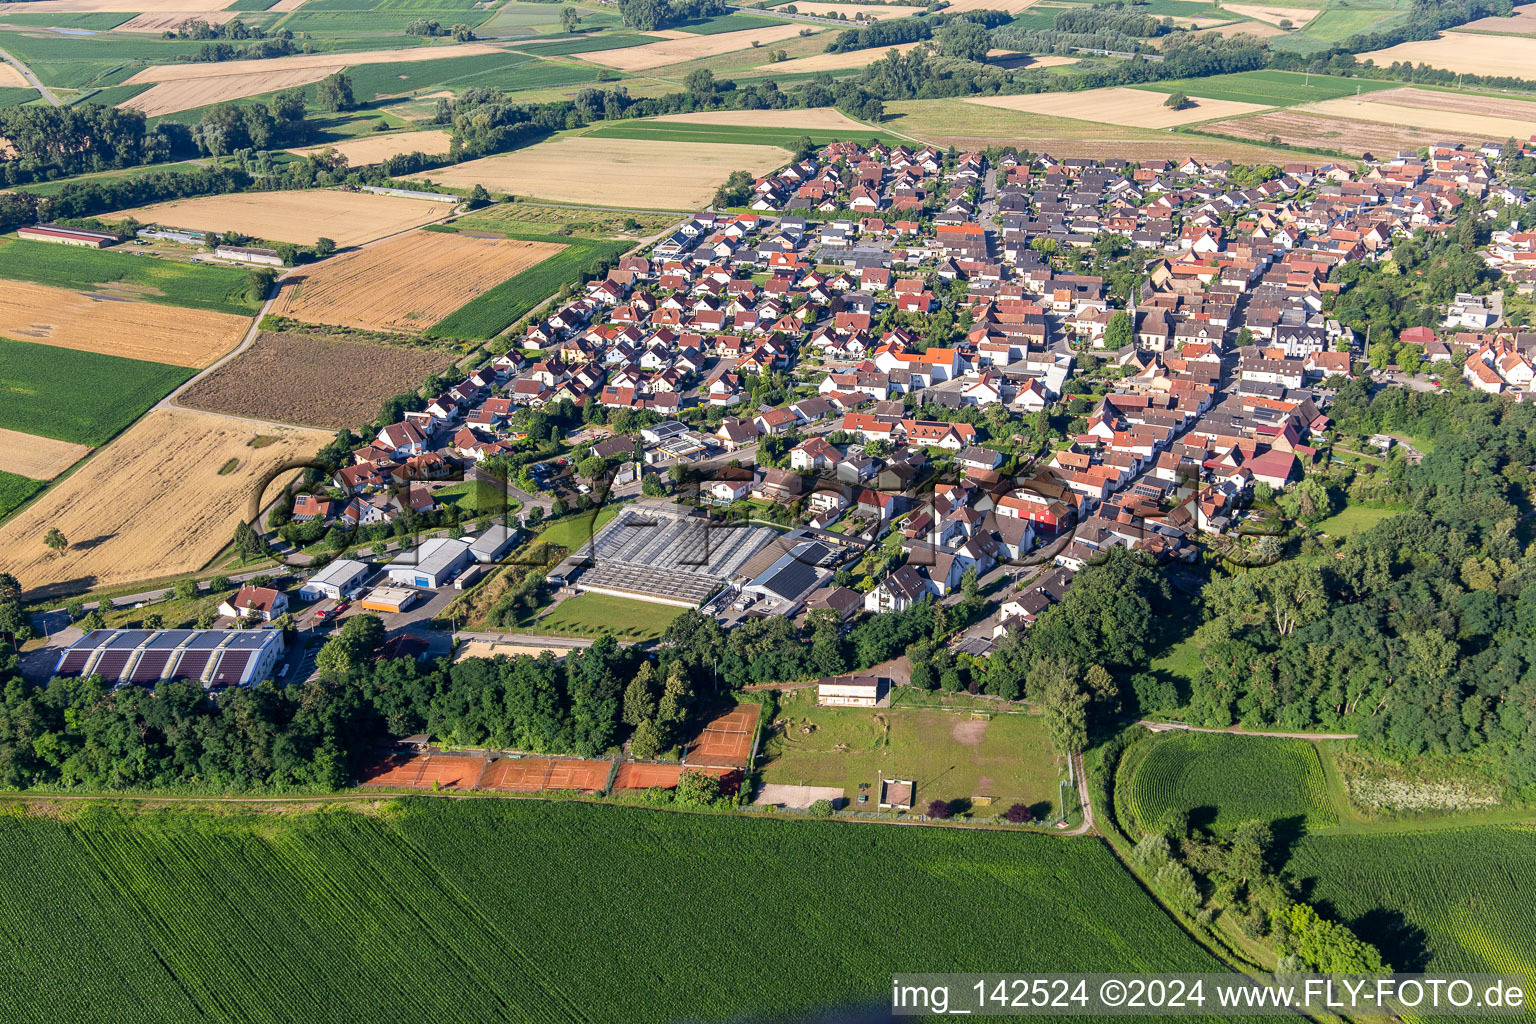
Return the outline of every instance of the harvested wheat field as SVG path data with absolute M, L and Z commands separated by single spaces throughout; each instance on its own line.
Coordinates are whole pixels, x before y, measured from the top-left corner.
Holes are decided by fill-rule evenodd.
M 1302 27 L 1320 13 L 1322 8 L 1293 7 L 1252 4 L 1223 4 L 1222 10 L 1278 26 L 1281 21 L 1290 21 L 1294 27 Z
M 309 334 L 262 332 L 250 348 L 190 385 L 176 400 L 179 405 L 209 412 L 338 430 L 361 423 L 376 415 L 383 402 L 397 394 L 417 388 L 424 379 L 454 364 L 454 355 L 438 350 L 333 339 Z
M 121 13 L 125 11 L 151 13 L 156 12 L 181 12 L 185 14 L 198 14 L 212 10 L 222 10 L 234 0 L 134 0 L 130 5 L 121 0 L 31 0 L 25 6 L 25 13 L 32 14 L 94 13 L 105 12 Z
M 120 212 L 116 217 L 133 217 L 143 222 L 221 231 L 235 231 L 254 238 L 312 245 L 319 237 L 328 237 L 343 247 L 357 245 L 442 219 L 453 207 L 432 201 L 337 190 L 313 190 L 233 194 L 171 201 Z
M 1401 149 L 1412 150 L 1441 141 L 1444 132 L 1402 127 L 1367 121 L 1289 111 L 1279 111 L 1205 125 L 1204 129 L 1229 136 L 1266 142 L 1275 137 L 1282 144 L 1333 150 L 1353 155 L 1392 153 Z
M 489 289 L 567 248 L 563 244 L 418 231 L 332 258 L 285 276 L 272 312 L 302 321 L 382 331 L 420 331 L 434 324 Z
M 236 524 L 250 514 L 254 490 L 266 473 L 291 460 L 308 458 L 335 437 L 331 432 L 256 426 L 202 412 L 163 409 L 151 412 L 76 471 L 0 525 L 0 571 L 12 572 L 27 589 L 65 584 L 71 590 L 157 578 L 201 569 L 229 544 Z M 71 544 L 63 556 L 54 556 L 42 541 L 45 533 L 56 526 Z M 259 436 L 271 441 L 258 448 L 250 444 Z M 235 469 L 220 473 L 233 460 Z
M 0 62 L 0 87 L 9 88 L 33 88 L 27 80 L 17 69 L 8 63 Z
M 1166 128 L 1218 118 L 1231 117 L 1268 109 L 1261 105 L 1240 102 L 1204 99 L 1192 100 L 1192 106 L 1182 110 L 1172 110 L 1164 105 L 1167 98 L 1165 94 L 1124 87 L 1071 92 L 973 98 L 968 103 L 1010 110 L 1141 128 Z
M 237 100 L 270 92 L 305 86 L 317 82 L 342 69 L 341 65 L 320 67 L 296 68 L 279 72 L 265 72 L 254 74 L 226 74 L 220 76 L 161 82 L 117 105 L 122 108 L 137 110 L 151 117 L 192 109 L 211 103 Z
M 792 154 L 780 147 L 579 137 L 558 139 L 506 154 L 479 159 L 431 171 L 432 180 L 451 187 L 470 187 L 479 182 L 489 189 L 550 200 L 597 205 L 627 206 L 641 196 L 647 208 L 685 210 L 708 204 L 716 188 L 736 169 L 759 176 L 788 162 Z
M 1398 62 L 1428 65 L 1453 72 L 1524 78 L 1530 75 L 1534 49 L 1530 40 L 1519 36 L 1504 36 L 1462 32 L 1443 33 L 1438 39 L 1402 43 L 1386 49 L 1357 54 L 1357 60 L 1374 62 L 1379 68 Z
M 725 110 L 667 115 L 651 118 L 649 122 L 670 122 L 719 125 L 743 125 L 753 127 L 784 128 L 814 130 L 852 130 L 869 131 L 871 126 L 850 118 L 834 107 L 800 109 L 729 111 Z M 776 65 L 782 69 L 793 61 Z M 827 56 L 847 56 L 840 54 Z
M 154 304 L 113 297 L 98 298 L 78 292 L 22 282 L 0 281 L 0 335 L 18 340 L 43 342 L 59 347 L 196 368 L 205 367 L 238 345 L 251 324 L 248 317 Z
M 1402 107 L 1420 107 L 1433 110 L 1444 110 L 1524 121 L 1536 121 L 1536 101 L 1513 98 L 1499 98 L 1471 93 L 1461 93 L 1412 87 L 1406 87 L 1369 94 L 1372 100 Z
M 1293 107 L 1298 112 L 1351 118 L 1419 129 L 1433 129 L 1448 139 L 1479 142 L 1489 139 L 1527 138 L 1536 132 L 1536 103 L 1506 101 L 1503 109 L 1524 108 L 1511 110 L 1516 116 L 1498 116 L 1491 110 L 1468 110 L 1445 106 L 1437 102 L 1442 94 L 1424 90 L 1401 89 L 1372 94 L 1369 99 L 1341 98 Z M 1464 100 L 1474 99 L 1491 107 L 1502 101 L 1471 97 L 1458 97 Z M 1410 102 L 1399 103 L 1400 98 Z
M 1536 8 L 1524 6 L 1516 7 L 1511 17 L 1486 17 L 1462 25 L 1453 30 L 1460 32 L 1521 35 L 1529 35 L 1536 34 Z
M 1056 55 L 1034 55 L 1019 51 L 1003 49 L 990 49 L 986 56 L 1012 69 L 1034 70 L 1073 65 L 1079 63 L 1081 58 Z
M 212 25 L 220 25 L 243 16 L 241 12 L 204 10 L 195 12 L 175 11 L 138 14 L 133 18 L 113 28 L 112 32 L 151 33 L 157 35 L 165 31 L 177 29 L 188 20 L 200 20 Z
M 142 69 L 122 84 L 154 83 L 151 88 L 119 105 L 154 116 L 313 83 L 349 66 L 383 63 L 401 63 L 504 52 L 481 42 L 462 44 L 341 53 L 308 54 L 237 62 L 197 62 L 157 65 Z
M 89 452 L 89 447 L 7 429 L 0 428 L 0 472 L 11 473 L 37 480 L 51 480 Z
M 952 0 L 943 10 L 950 13 L 976 10 L 1001 10 L 1013 14 L 1017 14 L 1035 5 L 1038 0 Z
M 884 58 L 889 49 L 895 49 L 904 54 L 925 43 L 912 42 L 885 48 L 872 48 L 840 53 L 822 53 L 781 62 L 759 65 L 759 69 L 772 69 L 775 74 L 788 74 L 861 68 Z M 753 111 L 754 116 L 764 111 Z M 674 117 L 695 115 L 670 115 Z
M 314 153 L 332 150 L 346 158 L 349 167 L 360 167 L 378 163 L 395 156 L 413 152 L 432 154 L 446 154 L 451 146 L 449 132 L 438 130 L 359 138 L 331 144 L 293 149 L 289 152 L 307 156 Z
M 786 24 L 707 35 L 692 35 L 686 38 L 670 39 L 624 48 L 586 53 L 579 55 L 589 62 L 621 70 L 643 70 L 751 48 L 754 42 L 766 45 L 797 36 L 806 24 Z

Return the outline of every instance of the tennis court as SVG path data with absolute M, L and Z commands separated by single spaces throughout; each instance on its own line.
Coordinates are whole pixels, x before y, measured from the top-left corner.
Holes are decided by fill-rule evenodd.
M 479 788 L 485 790 L 512 792 L 535 792 L 547 790 L 574 790 L 600 792 L 606 789 L 612 762 L 553 758 L 500 758 L 489 767 Z
M 428 755 L 409 757 L 396 755 L 384 759 L 370 772 L 365 773 L 364 786 L 380 788 L 433 789 L 474 789 L 488 763 L 485 757 Z
M 705 724 L 704 728 L 687 750 L 685 760 L 690 767 L 699 766 L 734 768 L 746 768 L 751 752 L 752 743 L 761 709 L 758 704 L 741 704 Z
M 677 787 L 681 775 L 685 770 L 699 772 L 721 778 L 721 792 L 728 796 L 735 793 L 743 778 L 742 772 L 734 768 L 691 765 L 653 764 L 630 762 L 620 766 L 614 782 L 614 789 L 648 789 L 652 788 L 673 789 Z

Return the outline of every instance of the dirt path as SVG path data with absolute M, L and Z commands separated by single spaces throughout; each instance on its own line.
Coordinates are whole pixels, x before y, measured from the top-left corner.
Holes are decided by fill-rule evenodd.
M 1258 731 L 1243 730 L 1235 726 L 1223 729 L 1193 726 L 1181 723 L 1160 722 L 1148 720 L 1138 720 L 1133 724 L 1139 724 L 1154 732 L 1171 731 L 1182 731 L 1242 736 L 1301 739 L 1310 741 L 1341 740 L 1358 738 L 1358 734 L 1350 733 L 1329 733 L 1325 734 L 1296 732 Z
M 1075 828 L 1061 832 L 1062 836 L 1080 836 L 1091 832 L 1094 827 L 1094 817 L 1086 781 L 1086 775 L 1082 761 L 1081 753 L 1075 753 L 1070 756 L 1076 779 L 1082 816 L 1082 821 Z

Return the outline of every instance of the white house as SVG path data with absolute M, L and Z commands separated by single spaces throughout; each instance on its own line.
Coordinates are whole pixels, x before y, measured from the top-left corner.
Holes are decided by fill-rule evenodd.
M 269 622 L 285 613 L 288 608 L 287 596 L 274 588 L 256 587 L 247 585 L 241 587 L 237 593 L 220 604 L 218 610 L 221 615 L 236 618 L 245 618 L 255 615 L 263 621 Z

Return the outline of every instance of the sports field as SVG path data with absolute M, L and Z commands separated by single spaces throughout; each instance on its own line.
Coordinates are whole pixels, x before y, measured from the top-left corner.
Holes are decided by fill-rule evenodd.
M 292 459 L 309 457 L 335 437 L 331 432 L 255 426 L 204 413 L 185 410 L 159 410 L 144 417 L 100 453 L 0 527 L 0 571 L 12 572 L 27 589 L 65 584 L 74 589 L 169 576 L 202 568 L 230 543 L 236 523 L 249 514 L 254 488 L 266 471 Z M 42 541 L 50 528 L 59 528 L 71 544 L 63 556 L 55 556 Z M 260 448 L 251 445 L 259 434 L 275 438 Z M 221 471 L 233 461 L 234 470 Z
M 598 636 L 608 631 L 621 640 L 653 639 L 662 635 L 670 623 L 682 612 L 682 608 L 596 593 L 582 593 L 562 601 L 547 614 L 530 621 L 526 626 L 531 632 L 557 635 Z
M 0 391 L 6 398 L 0 405 L 0 427 L 91 448 L 105 443 L 194 373 L 189 368 L 0 338 Z
M 1172 813 L 1187 813 L 1192 824 L 1220 832 L 1256 818 L 1288 831 L 1336 825 L 1338 816 L 1329 799 L 1321 756 L 1316 745 L 1307 740 L 1171 731 L 1142 740 L 1128 749 L 1117 772 L 1117 804 L 1123 808 L 1122 820 L 1135 823 L 1143 834 L 1160 829 Z
M 0 816 L 0 954 L 12 969 L 0 990 L 0 1015 L 11 1020 L 207 1021 L 213 1006 L 224 1019 L 270 1019 L 275 1004 L 297 1021 L 448 1019 L 463 1024 L 515 1021 L 663 1023 L 680 1019 L 805 1019 L 832 1006 L 877 1006 L 890 999 L 890 976 L 916 962 L 933 971 L 996 970 L 1001 949 L 1007 960 L 1081 971 L 1217 971 L 1221 965 L 1172 923 L 1098 841 L 927 828 L 874 828 L 546 802 L 420 798 L 391 801 L 376 814 L 337 810 L 266 814 L 169 810 L 131 815 L 111 809 Z
M 353 139 L 340 142 L 294 149 L 289 151 L 306 156 L 330 150 L 345 158 L 350 168 L 374 164 L 395 156 L 415 152 L 432 155 L 447 154 L 451 140 L 447 131 L 429 130 L 418 132 L 398 133 Z
M 284 279 L 272 312 L 304 321 L 384 331 L 420 331 L 435 324 L 491 288 L 561 252 L 566 246 L 552 243 L 476 237 L 458 233 L 415 231 L 295 271 Z
M 749 761 L 761 711 L 761 705 L 749 703 L 737 705 L 705 722 L 698 735 L 688 743 L 685 758 L 687 765 L 725 768 L 746 768 Z
M 171 308 L 116 296 L 87 294 L 25 282 L 0 283 L 0 336 L 43 343 L 52 346 L 189 367 L 204 367 L 234 348 L 250 326 L 247 318 L 209 311 Z
M 489 766 L 478 789 L 519 793 L 547 791 L 581 791 L 594 792 L 606 790 L 613 767 L 612 762 L 555 758 L 499 758 Z
M 311 245 L 321 237 L 329 237 L 341 247 L 357 245 L 439 220 L 454 209 L 446 203 L 333 189 L 318 190 L 231 194 L 170 201 L 119 212 L 116 216 L 133 217 L 142 222 L 229 232 L 234 231 L 253 238 Z
M 1216 118 L 1233 117 L 1263 110 L 1265 105 L 1226 100 L 1194 99 L 1189 107 L 1174 111 L 1165 106 L 1165 96 L 1149 91 L 1125 87 L 1113 87 L 1077 92 L 971 98 L 969 103 L 1023 112 L 1142 128 L 1168 128 Z
M 474 789 L 489 760 L 484 757 L 430 755 L 413 757 L 390 756 L 364 772 L 361 784 L 367 787 L 390 789 L 455 790 L 466 791 Z
M 1021 714 L 1001 714 L 973 718 L 970 713 L 911 707 L 871 708 L 817 707 L 814 688 L 787 695 L 781 703 L 776 731 L 765 730 L 758 765 L 765 783 L 840 787 L 853 808 L 861 791 L 871 793 L 880 776 L 914 780 L 917 804 L 923 806 L 935 799 L 969 802 L 976 818 L 1000 815 L 1014 802 L 1029 805 L 1040 818 L 1060 813 L 1057 763 L 1040 717 Z
M 636 196 L 643 196 L 646 208 L 687 210 L 708 204 L 716 188 L 736 169 L 759 175 L 785 164 L 791 155 L 779 147 L 591 138 L 578 136 L 557 139 L 509 153 L 473 160 L 433 171 L 431 179 L 453 188 L 468 188 L 477 183 L 502 192 L 564 202 L 618 206 L 632 205 Z

